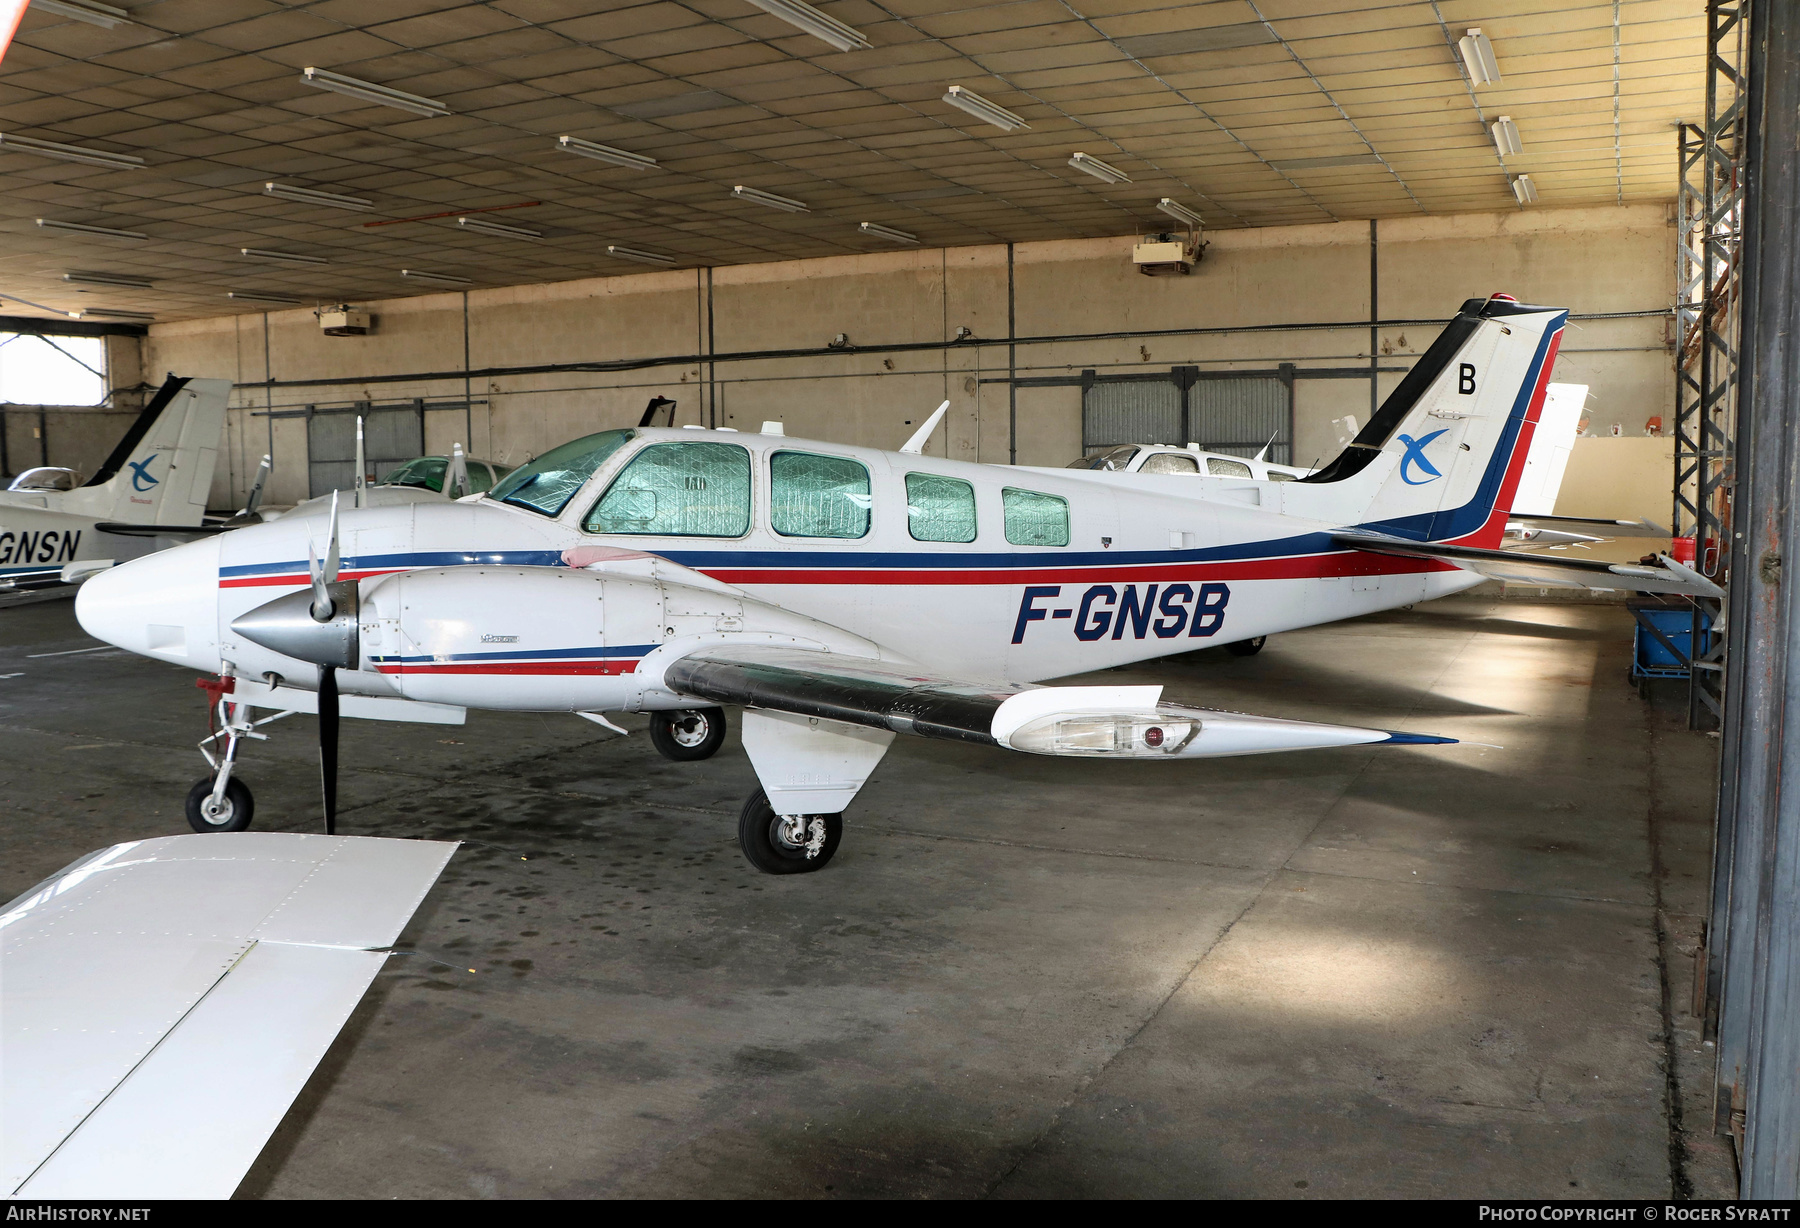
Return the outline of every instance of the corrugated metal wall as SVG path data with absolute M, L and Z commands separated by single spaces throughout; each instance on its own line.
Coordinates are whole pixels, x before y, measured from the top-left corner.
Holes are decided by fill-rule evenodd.
M 336 412 L 313 415 L 308 421 L 309 487 L 311 496 L 354 487 L 356 414 Z M 365 454 L 372 476 L 378 478 L 397 465 L 424 453 L 422 415 L 416 407 L 370 409 L 364 417 Z
M 1267 460 L 1284 464 L 1292 464 L 1292 398 L 1290 385 L 1280 378 L 1200 379 L 1188 391 L 1190 439 L 1206 450 L 1252 457 L 1274 438 Z
M 1252 457 L 1274 438 L 1267 459 L 1280 463 L 1292 463 L 1292 389 L 1286 380 L 1272 377 L 1197 379 L 1184 391 L 1173 372 L 1167 376 L 1098 380 L 1085 389 L 1083 403 L 1083 447 L 1088 451 L 1124 444 L 1181 444 L 1194 441 L 1206 450 Z

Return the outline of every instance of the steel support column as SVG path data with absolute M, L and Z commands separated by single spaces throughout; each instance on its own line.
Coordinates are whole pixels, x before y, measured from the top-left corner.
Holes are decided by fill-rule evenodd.
M 1736 581 L 1731 598 L 1734 648 L 1729 658 L 1725 759 L 1721 779 L 1720 839 L 1729 849 L 1729 878 L 1724 882 L 1725 914 L 1725 967 L 1719 1022 L 1719 1093 L 1738 1135 L 1743 1197 L 1765 1199 L 1800 1198 L 1800 980 L 1800 722 L 1785 724 L 1789 704 L 1800 714 L 1800 621 L 1783 561 L 1800 558 L 1800 440 L 1795 439 L 1800 381 L 1800 11 L 1793 5 L 1757 4 L 1750 40 L 1744 269 L 1743 457 L 1737 521 L 1730 543 Z
M 1749 0 L 1714 0 L 1708 5 L 1707 114 L 1703 125 L 1681 124 L 1678 130 L 1679 195 L 1678 202 L 1676 403 L 1672 426 L 1675 458 L 1673 528 L 1675 536 L 1695 539 L 1697 568 L 1723 585 L 1727 579 L 1734 426 L 1737 400 L 1741 306 L 1740 282 L 1743 193 L 1740 171 L 1744 142 L 1743 37 Z M 1690 642 L 1689 726 L 1709 729 L 1720 717 L 1726 637 L 1706 632 L 1725 629 L 1720 603 L 1702 600 Z

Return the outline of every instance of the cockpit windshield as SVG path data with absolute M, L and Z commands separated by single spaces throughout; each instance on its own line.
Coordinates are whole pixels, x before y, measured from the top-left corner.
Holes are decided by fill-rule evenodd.
M 489 497 L 553 517 L 559 514 L 570 499 L 605 461 L 634 436 L 633 430 L 622 429 L 596 433 L 559 446 L 516 469 L 494 487 Z
M 441 493 L 449 460 L 443 457 L 423 456 L 414 459 L 384 474 L 376 484 L 383 486 L 403 486 L 421 488 Z

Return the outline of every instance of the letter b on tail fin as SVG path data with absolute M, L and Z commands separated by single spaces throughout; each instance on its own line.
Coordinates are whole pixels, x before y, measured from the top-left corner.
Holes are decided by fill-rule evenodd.
M 1567 312 L 1559 308 L 1529 307 L 1504 300 L 1470 300 L 1343 454 L 1306 483 L 1340 488 L 1341 500 L 1333 513 L 1361 527 L 1422 541 L 1455 541 L 1486 547 L 1498 544 L 1541 408 Z

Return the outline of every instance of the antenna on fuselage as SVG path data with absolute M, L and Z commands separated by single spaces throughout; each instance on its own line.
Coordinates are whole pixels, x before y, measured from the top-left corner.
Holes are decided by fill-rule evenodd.
M 672 428 L 675 412 L 678 402 L 658 395 L 651 398 L 638 424 L 639 428 L 646 428 L 652 426 L 654 417 L 658 411 L 666 407 L 669 411 L 668 424 Z
M 945 399 L 926 421 L 899 450 L 902 454 L 922 454 L 923 448 L 949 408 L 951 402 Z
M 1270 436 L 1269 440 L 1257 454 L 1253 459 L 1257 462 L 1266 464 L 1269 451 L 1280 434 L 1278 430 Z

